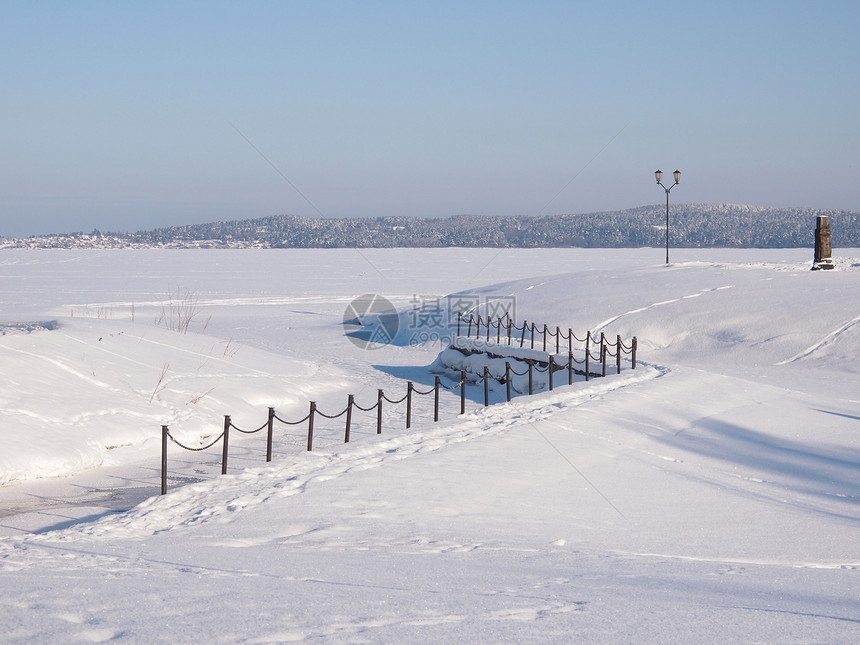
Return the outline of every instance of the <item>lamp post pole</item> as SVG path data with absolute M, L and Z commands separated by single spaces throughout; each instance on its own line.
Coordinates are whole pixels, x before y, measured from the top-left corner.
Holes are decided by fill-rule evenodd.
M 679 183 L 681 174 L 679 170 L 674 171 L 673 175 L 675 183 L 668 187 L 662 184 L 662 178 L 663 174 L 661 170 L 657 170 L 655 173 L 657 184 L 661 186 L 665 191 L 666 195 L 666 264 L 669 264 L 669 194 L 672 188 Z

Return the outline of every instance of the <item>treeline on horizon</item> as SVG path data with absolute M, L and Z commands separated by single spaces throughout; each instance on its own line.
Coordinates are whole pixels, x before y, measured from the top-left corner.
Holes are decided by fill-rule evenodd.
M 443 218 L 391 217 L 365 218 L 316 218 L 288 215 L 160 228 L 148 231 L 106 234 L 136 244 L 157 245 L 214 241 L 262 245 L 274 248 L 377 248 L 400 247 L 424 248 L 443 247 L 658 247 L 665 244 L 666 206 L 651 205 L 620 211 L 573 215 L 533 216 L 497 216 L 461 215 Z M 670 206 L 670 242 L 673 247 L 782 248 L 812 246 L 817 216 L 830 216 L 833 247 L 860 247 L 860 212 L 803 208 L 779 208 L 721 204 L 680 204 Z

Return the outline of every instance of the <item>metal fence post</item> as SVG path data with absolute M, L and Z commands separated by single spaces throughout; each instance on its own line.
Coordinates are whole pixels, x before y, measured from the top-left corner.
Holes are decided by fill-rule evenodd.
M 409 429 L 411 427 L 412 405 L 412 400 L 413 382 L 408 380 L 407 385 L 407 397 L 406 401 L 407 405 L 406 414 L 406 429 Z
M 460 413 L 461 415 L 465 414 L 466 390 L 466 370 L 461 370 L 461 397 Z
M 506 393 L 507 402 L 511 402 L 511 369 L 510 362 L 506 360 L 505 369 Z
M 312 451 L 313 441 L 314 419 L 315 414 L 316 410 L 316 403 L 312 400 L 309 405 L 310 408 L 308 417 L 309 421 L 308 428 L 308 432 L 307 451 Z
M 267 433 L 267 446 L 266 461 L 271 463 L 272 455 L 273 431 L 273 424 L 275 413 L 275 409 L 269 406 L 268 410 Z
M 382 434 L 382 425 L 383 407 L 383 403 L 384 393 L 382 389 L 378 389 L 377 415 L 377 434 Z
M 585 380 L 588 381 L 590 380 L 590 350 L 589 345 L 588 338 L 590 338 L 590 331 L 586 341 L 585 366 Z
M 483 376 L 484 384 L 484 405 L 486 408 L 489 404 L 489 378 L 490 378 L 488 366 L 484 365 L 484 378 Z
M 622 343 L 621 339 L 621 335 L 619 333 L 616 340 L 616 362 L 617 374 L 620 374 L 621 370 Z
M 344 443 L 348 443 L 350 440 L 350 433 L 351 425 L 352 409 L 354 402 L 354 395 L 349 393 L 346 413 L 345 436 Z
M 439 422 L 439 406 L 440 384 L 440 377 L 435 375 L 434 394 L 434 422 Z
M 637 364 L 637 337 L 634 336 L 632 339 L 632 347 L 631 351 L 632 357 L 632 369 L 636 370 Z
M 227 473 L 228 448 L 229 432 L 231 423 L 231 419 L 229 415 L 225 415 L 224 420 L 223 446 L 222 461 L 222 475 Z
M 527 360 L 528 366 L 528 387 L 529 395 L 533 395 L 533 366 L 534 362 L 531 358 Z
M 550 353 L 549 358 L 547 372 L 548 370 L 549 390 L 553 392 L 553 369 L 552 371 L 553 363 L 553 355 Z
M 162 425 L 162 448 L 161 471 L 161 495 L 165 495 L 167 491 L 167 451 L 168 429 L 168 425 Z

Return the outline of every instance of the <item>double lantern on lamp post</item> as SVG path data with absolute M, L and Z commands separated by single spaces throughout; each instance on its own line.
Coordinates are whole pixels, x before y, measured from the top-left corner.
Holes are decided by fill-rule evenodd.
M 662 180 L 663 172 L 658 169 L 655 173 L 657 184 L 661 186 L 665 191 L 666 195 L 666 263 L 669 264 L 669 194 L 672 188 L 679 183 L 681 172 L 677 169 L 673 174 L 675 183 L 667 188 L 667 187 L 662 184 Z

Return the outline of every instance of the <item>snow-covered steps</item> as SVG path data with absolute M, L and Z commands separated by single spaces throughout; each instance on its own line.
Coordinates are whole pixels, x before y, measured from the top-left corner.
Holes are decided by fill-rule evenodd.
M 465 355 L 482 354 L 492 358 L 503 358 L 522 362 L 533 361 L 542 367 L 548 367 L 551 353 L 545 351 L 489 340 L 459 336 L 453 339 L 451 346 Z M 565 354 L 564 359 L 566 363 L 567 356 Z M 554 362 L 560 364 L 560 360 Z
M 483 382 L 486 373 L 491 379 L 490 389 L 506 386 L 509 380 L 514 391 L 521 394 L 526 394 L 551 389 L 553 385 L 570 384 L 575 380 L 584 380 L 605 375 L 606 371 L 603 365 L 584 355 L 578 359 L 571 354 L 556 354 L 535 349 L 480 339 L 455 337 L 449 347 L 441 352 L 431 367 L 432 371 L 457 379 L 465 372 L 467 380 L 474 383 Z

